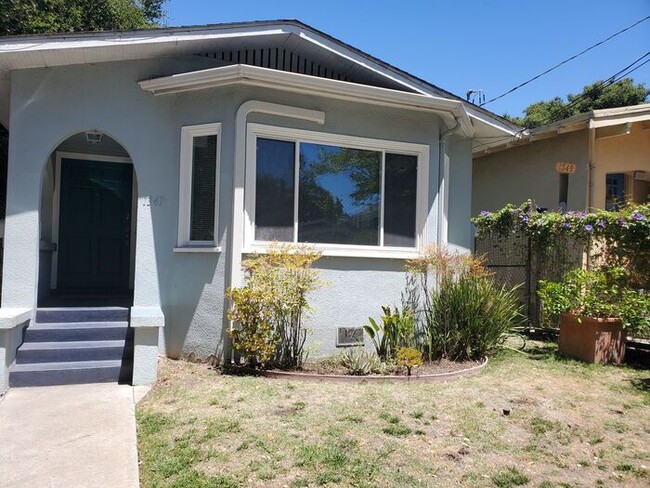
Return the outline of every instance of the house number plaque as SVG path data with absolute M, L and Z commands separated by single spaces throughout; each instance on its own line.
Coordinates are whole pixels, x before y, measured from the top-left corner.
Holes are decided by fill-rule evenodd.
M 576 165 L 572 163 L 564 162 L 557 162 L 555 167 L 557 172 L 561 174 L 574 174 L 576 170 Z

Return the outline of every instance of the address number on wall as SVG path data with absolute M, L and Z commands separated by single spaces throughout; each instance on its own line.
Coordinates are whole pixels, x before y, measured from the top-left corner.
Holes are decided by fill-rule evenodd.
M 564 162 L 557 162 L 555 167 L 557 172 L 561 174 L 574 174 L 576 170 L 576 165 L 572 163 Z
M 143 198 L 142 206 L 147 207 L 160 207 L 164 204 L 165 197 L 161 195 L 148 195 Z

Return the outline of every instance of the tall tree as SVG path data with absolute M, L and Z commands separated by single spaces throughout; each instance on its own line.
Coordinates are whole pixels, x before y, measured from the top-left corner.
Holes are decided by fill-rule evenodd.
M 63 33 L 68 32 L 147 28 L 159 26 L 166 16 L 163 7 L 166 0 L 0 0 L 0 36 L 28 34 Z
M 631 78 L 626 78 L 611 84 L 599 81 L 584 87 L 583 91 L 577 94 L 569 94 L 566 101 L 559 96 L 547 101 L 534 102 L 524 110 L 524 117 L 511 117 L 505 113 L 504 117 L 519 125 L 529 128 L 533 128 L 548 124 L 577 114 L 599 109 L 623 107 L 645 103 L 650 93 L 643 83 L 635 84 Z
M 0 36 L 8 36 L 26 34 L 64 33 L 68 32 L 150 28 L 159 26 L 165 18 L 164 4 L 168 0 L 0 0 Z M 5 209 L 8 133 L 0 124 L 0 219 L 4 219 Z

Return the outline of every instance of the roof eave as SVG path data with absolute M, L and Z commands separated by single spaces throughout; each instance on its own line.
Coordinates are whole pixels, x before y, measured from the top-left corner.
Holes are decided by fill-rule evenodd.
M 474 132 L 470 118 L 461 102 L 442 98 L 335 80 L 241 64 L 233 65 L 173 75 L 139 82 L 141 88 L 158 96 L 238 84 L 269 87 L 280 90 L 309 94 L 317 94 L 339 99 L 350 100 L 377 105 L 438 113 L 448 126 L 453 126 L 458 119 L 463 137 L 472 137 Z

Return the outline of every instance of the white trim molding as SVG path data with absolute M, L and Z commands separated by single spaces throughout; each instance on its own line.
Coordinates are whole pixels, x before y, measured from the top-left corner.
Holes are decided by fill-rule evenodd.
M 427 190 L 429 155 L 430 149 L 428 145 L 392 141 L 328 133 L 252 123 L 248 123 L 247 141 L 244 219 L 244 242 L 243 253 L 264 253 L 271 242 L 255 241 L 256 157 L 256 139 L 260 137 L 296 142 L 296 155 L 300 143 L 318 143 L 381 152 L 382 156 L 381 184 L 383 189 L 385 177 L 384 170 L 386 153 L 394 153 L 408 155 L 417 157 L 417 177 L 415 226 L 416 232 L 414 247 L 383 246 L 383 190 L 380 196 L 382 203 L 379 234 L 380 238 L 378 245 L 361 245 L 309 243 L 326 256 L 362 257 L 373 258 L 406 259 L 415 257 L 424 244 L 426 225 Z M 297 241 L 297 200 L 298 184 L 294 189 L 294 242 Z M 297 182 L 299 177 L 298 165 L 299 157 L 295 156 L 295 177 Z
M 178 74 L 139 82 L 141 88 L 155 95 L 164 95 L 232 85 L 237 84 L 252 86 L 268 87 L 280 90 L 372 104 L 381 106 L 436 113 L 450 128 L 459 120 L 464 137 L 473 137 L 474 129 L 463 102 L 430 95 L 417 94 L 390 89 L 277 70 L 242 64 L 226 66 Z
M 177 246 L 173 252 L 183 252 L 190 249 L 194 252 L 207 249 L 214 251 L 217 247 L 218 231 L 219 193 L 221 141 L 221 123 L 213 123 L 199 125 L 185 126 L 181 129 L 179 189 L 179 206 Z M 214 239 L 210 241 L 201 241 L 191 240 L 191 212 L 193 157 L 193 142 L 195 137 L 212 136 L 217 136 L 215 179 L 214 228 Z

